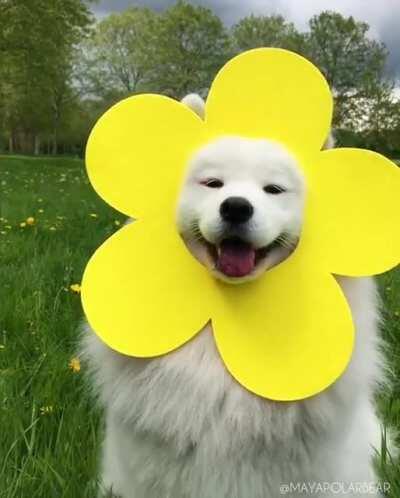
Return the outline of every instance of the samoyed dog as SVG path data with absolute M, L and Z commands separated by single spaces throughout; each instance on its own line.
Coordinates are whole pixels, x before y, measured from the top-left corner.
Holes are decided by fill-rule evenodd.
M 318 497 L 347 496 L 377 496 L 371 459 L 375 448 L 380 448 L 380 428 L 374 412 L 371 392 L 380 373 L 377 346 L 378 300 L 373 279 L 337 277 L 350 305 L 357 331 L 355 348 L 350 365 L 337 382 L 318 395 L 296 402 L 277 402 L 258 397 L 239 385 L 226 370 L 215 347 L 211 325 L 207 325 L 194 339 L 172 353 L 152 359 L 138 359 L 122 355 L 110 349 L 86 326 L 83 341 L 83 355 L 87 360 L 92 381 L 106 414 L 105 435 L 102 450 L 101 496 L 117 496 L 123 498 L 274 498 L 285 494 L 292 496 L 311 494 Z M 177 228 L 188 248 L 209 270 L 213 276 L 235 284 L 258 277 L 288 257 L 295 248 L 301 233 L 303 204 L 306 193 L 304 180 L 295 159 L 278 144 L 265 140 L 225 137 L 207 145 L 197 153 L 189 165 L 180 197 L 177 201 Z M 204 103 L 200 97 L 192 94 L 183 101 L 201 116 L 204 112 Z

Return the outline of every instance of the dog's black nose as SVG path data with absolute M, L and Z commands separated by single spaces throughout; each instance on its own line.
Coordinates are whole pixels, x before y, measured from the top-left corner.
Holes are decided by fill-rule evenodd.
M 248 200 L 242 197 L 230 197 L 225 199 L 220 206 L 220 214 L 223 220 L 232 223 L 243 223 L 248 221 L 252 216 L 254 211 L 253 207 Z

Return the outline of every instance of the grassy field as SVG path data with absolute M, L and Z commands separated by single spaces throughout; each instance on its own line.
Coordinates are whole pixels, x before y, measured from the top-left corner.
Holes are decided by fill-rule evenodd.
M 100 243 L 114 231 L 122 218 L 99 200 L 88 184 L 82 161 L 62 159 L 30 159 L 22 157 L 0 158 L 0 280 L 1 284 L 0 317 L 0 498 L 94 497 L 97 456 L 98 450 L 99 414 L 84 394 L 81 371 L 77 372 L 77 366 L 73 361 L 78 328 L 82 315 L 79 295 L 69 287 L 80 282 L 82 273 L 89 256 Z
M 123 218 L 100 201 L 89 186 L 80 160 L 13 157 L 0 157 L 0 277 L 1 287 L 0 310 L 0 498 L 95 498 L 99 435 L 101 431 L 100 415 L 87 395 L 82 380 L 83 372 L 74 358 L 78 327 L 82 314 L 79 295 L 71 285 L 79 283 L 87 260 L 96 247 L 118 227 Z M 390 385 L 377 394 L 377 405 L 385 426 L 400 432 L 400 272 L 392 272 L 379 278 L 386 307 L 386 320 L 383 333 L 387 341 L 386 353 L 390 364 Z M 383 450 L 376 460 L 383 479 L 391 481 L 391 497 L 400 498 L 400 470 L 387 452 Z

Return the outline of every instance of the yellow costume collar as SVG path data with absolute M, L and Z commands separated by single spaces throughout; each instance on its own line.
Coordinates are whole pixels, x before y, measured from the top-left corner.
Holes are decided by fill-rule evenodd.
M 276 400 L 296 400 L 316 394 L 330 385 L 342 374 L 351 356 L 353 344 L 353 326 L 349 307 L 332 274 L 355 276 L 378 274 L 398 264 L 400 251 L 399 210 L 400 175 L 397 166 L 378 154 L 360 149 L 338 149 L 320 152 L 331 126 L 332 96 L 324 77 L 310 62 L 296 54 L 281 49 L 257 49 L 242 54 L 228 62 L 214 80 L 206 105 L 206 117 L 204 121 L 179 102 L 159 95 L 140 95 L 123 100 L 103 115 L 93 129 L 87 147 L 87 167 L 90 181 L 101 197 L 118 210 L 138 220 L 119 230 L 96 251 L 85 270 L 82 289 L 84 310 L 92 327 L 105 343 L 123 354 L 140 357 L 151 357 L 168 353 L 191 339 L 211 320 L 217 347 L 228 370 L 244 387 L 261 396 Z M 188 252 L 175 228 L 175 207 L 187 160 L 201 146 L 223 135 L 271 139 L 284 145 L 297 159 L 304 173 L 308 189 L 303 230 L 299 245 L 291 257 L 253 282 L 234 287 L 217 281 Z M 164 248 L 164 256 L 160 259 L 159 246 Z

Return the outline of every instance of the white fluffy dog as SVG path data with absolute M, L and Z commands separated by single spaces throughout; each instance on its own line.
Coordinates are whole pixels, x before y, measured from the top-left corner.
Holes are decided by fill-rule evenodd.
M 375 448 L 380 448 L 380 431 L 371 399 L 373 385 L 379 374 L 376 341 L 378 316 L 376 288 L 372 279 L 338 278 L 351 307 L 357 331 L 355 349 L 350 365 L 338 381 L 319 395 L 297 402 L 275 402 L 257 397 L 238 384 L 226 370 L 216 350 L 210 324 L 185 346 L 170 354 L 152 359 L 137 359 L 121 355 L 110 349 L 87 327 L 82 348 L 90 366 L 95 386 L 106 412 L 106 426 L 102 465 L 102 489 L 122 498 L 273 498 L 285 493 L 289 495 L 335 496 L 342 493 L 348 496 L 373 495 L 372 490 L 359 487 L 375 481 L 371 460 Z M 208 145 L 198 152 L 189 166 L 178 207 L 178 229 L 191 252 L 207 266 L 214 276 L 236 283 L 255 278 L 284 259 L 294 250 L 301 231 L 305 184 L 296 162 L 280 145 L 268 141 L 226 137 Z M 190 95 L 183 101 L 202 116 L 204 102 L 197 96 Z

